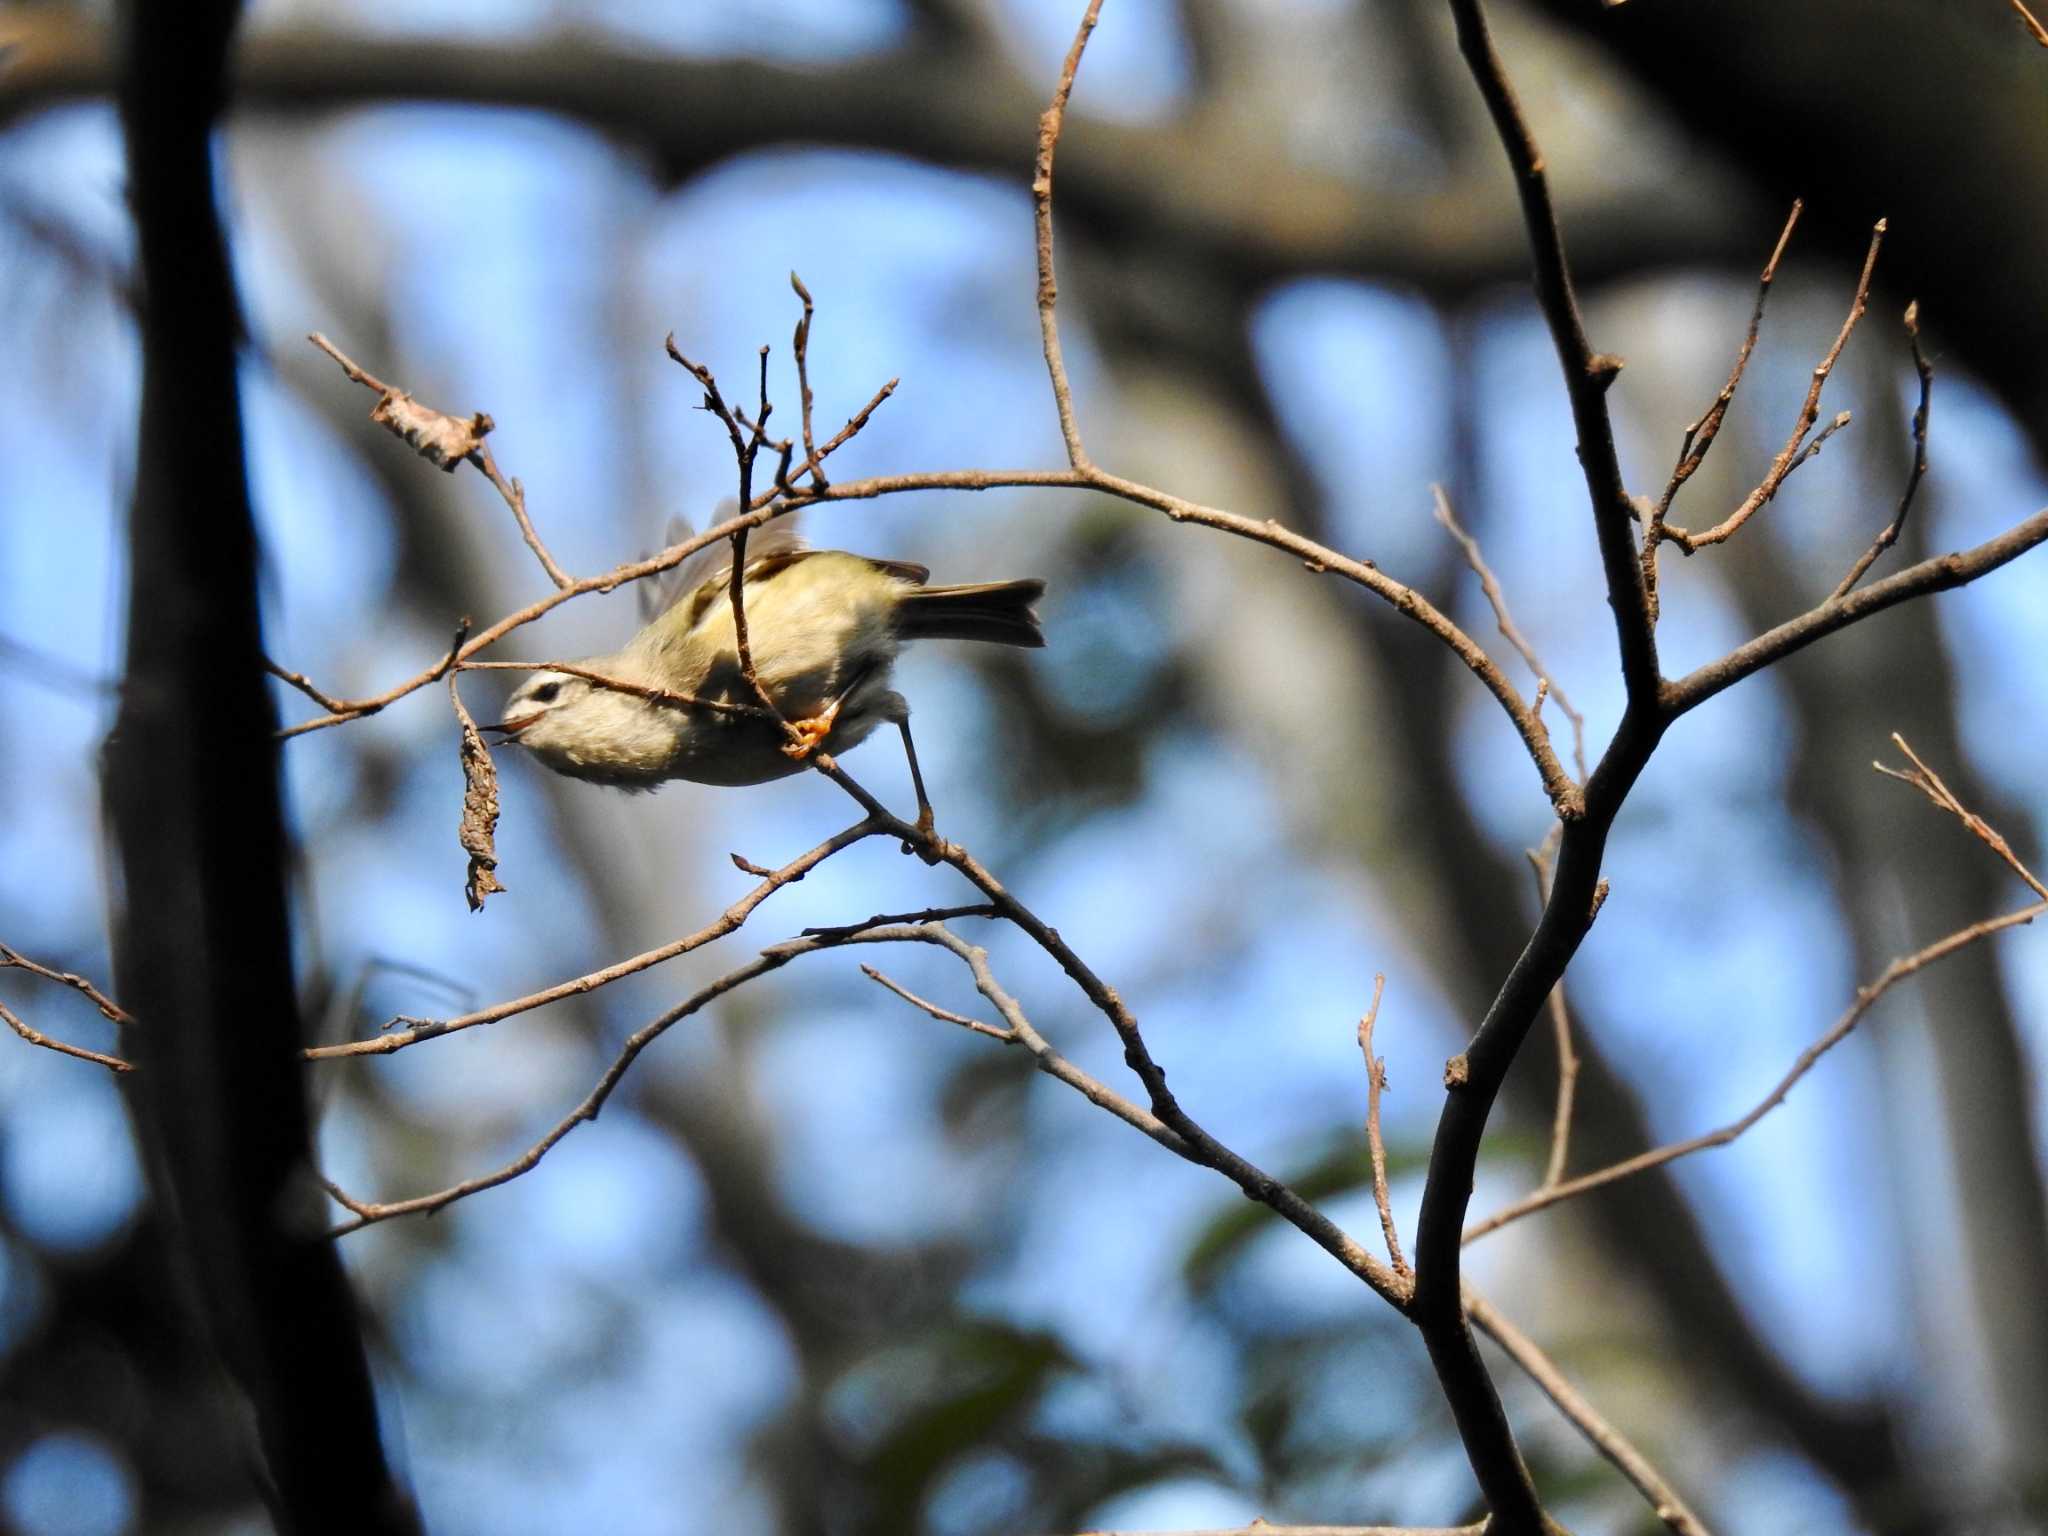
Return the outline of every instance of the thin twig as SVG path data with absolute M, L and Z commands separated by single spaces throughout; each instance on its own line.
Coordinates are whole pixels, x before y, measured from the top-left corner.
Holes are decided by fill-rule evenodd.
M 2021 0 L 2011 0 L 2014 9 L 2022 23 L 2033 37 L 2035 41 L 2043 47 L 2048 49 L 2048 28 L 2041 23 Z
M 718 978 L 629 1036 L 586 1097 L 523 1153 L 492 1171 L 427 1194 L 391 1202 L 368 1202 L 352 1196 L 331 1181 L 322 1180 L 331 1196 L 355 1218 L 331 1229 L 337 1237 L 393 1217 L 437 1211 L 468 1196 L 506 1183 L 537 1167 L 549 1151 L 580 1124 L 594 1120 L 640 1054 L 670 1028 L 725 994 L 802 956 L 851 944 L 928 943 L 947 949 L 969 963 L 979 989 L 1004 1016 L 1010 1028 L 997 1031 L 910 994 L 865 966 L 870 975 L 930 1014 L 1026 1048 L 1039 1068 L 1183 1157 L 1193 1158 L 1178 1136 L 1155 1117 L 1067 1062 L 1042 1039 L 989 971 L 985 951 L 965 943 L 937 924 L 845 929 L 798 936 L 763 950 L 756 958 Z
M 946 1022 L 1005 1043 L 1014 1043 L 1016 1037 L 1011 1030 L 988 1025 L 980 1021 L 950 1010 L 915 993 L 871 965 L 862 962 L 859 968 L 869 979 L 940 1022 Z
M 125 1073 L 133 1070 L 132 1064 L 120 1058 L 87 1049 L 48 1036 L 29 1025 L 4 1004 L 0 1004 L 0 1019 L 27 1043 L 64 1055 L 98 1064 L 118 1073 Z
M 814 312 L 813 297 L 793 269 L 790 274 L 791 287 L 801 302 L 802 311 L 794 332 L 792 347 L 798 378 L 800 398 L 801 436 L 805 453 L 805 462 L 801 472 L 809 475 L 814 485 L 822 488 L 827 484 L 813 434 L 813 413 L 814 399 L 808 376 L 808 343 Z
M 1965 807 L 1938 774 L 1923 761 L 1901 734 L 1894 732 L 1890 738 L 1913 765 L 1912 772 L 1901 771 L 1874 761 L 1872 767 L 1880 773 L 1907 783 L 1925 794 L 1936 806 L 1953 815 L 1975 836 L 1994 852 L 2036 895 L 2048 901 L 2048 887 L 2022 862 L 2004 837 L 1980 816 Z
M 1750 675 L 1839 630 L 1897 604 L 1966 585 L 2012 561 L 2048 539 L 2048 508 L 2044 508 L 1997 536 L 1973 548 L 1930 557 L 1887 578 L 1827 600 L 1664 687 L 1662 701 L 1664 716 L 1673 720 Z
M 1468 1244 L 1530 1214 L 1698 1152 L 1732 1143 L 1784 1100 L 1793 1086 L 1832 1048 L 1851 1033 L 1876 1000 L 1900 980 L 1983 939 L 2048 914 L 2048 900 L 1968 926 L 1916 952 L 1894 959 L 1874 981 L 1858 991 L 1857 999 L 1824 1035 L 1808 1046 L 1774 1088 L 1749 1112 L 1716 1130 L 1639 1154 L 1588 1174 L 1545 1187 L 1468 1227 L 1462 1238 Z
M 266 658 L 265 665 L 270 673 L 306 695 L 329 711 L 328 715 L 281 728 L 276 734 L 282 739 L 373 715 L 397 700 L 449 674 L 466 652 L 466 642 L 470 621 L 465 617 L 458 627 L 447 654 L 419 675 L 381 694 L 361 699 L 342 699 L 331 696 L 316 687 L 303 674 L 285 669 Z
M 821 464 L 865 427 L 875 410 L 892 395 L 901 379 L 892 377 L 881 386 L 877 391 L 817 453 L 817 461 Z M 822 486 L 822 476 L 813 477 Z
M 1577 1080 L 1581 1064 L 1573 1042 L 1562 980 L 1551 991 L 1547 1003 L 1558 1062 L 1558 1078 L 1550 1146 L 1543 1183 L 1546 1188 L 1561 1181 L 1567 1163 Z M 1549 901 L 1556 836 L 1554 832 L 1539 849 L 1526 850 L 1535 877 L 1539 905 Z
M 1130 1106 L 1143 1120 L 1132 1119 L 1111 1101 L 1089 1097 L 1192 1161 L 1221 1173 L 1254 1200 L 1270 1207 L 1393 1305 L 1406 1310 L 1410 1284 L 1299 1193 L 1216 1139 L 1189 1115 L 1172 1094 L 1134 1016 L 1116 991 L 1104 983 L 1060 935 L 1013 895 L 1000 880 L 963 847 L 892 814 L 824 752 L 811 756 L 812 767 L 833 781 L 861 805 L 876 831 L 910 846 L 932 862 L 948 863 L 980 890 L 999 915 L 1021 930 L 1060 966 L 1117 1033 L 1127 1063 L 1146 1090 L 1151 1112 Z M 1001 1012 L 1005 1004 L 986 986 L 984 992 Z
M 1893 519 L 1859 558 L 1830 597 L 1842 598 L 1855 587 L 1869 569 L 1897 540 L 1911 510 L 1917 490 L 1928 468 L 1927 441 L 1933 372 L 1920 344 L 1917 301 L 1911 301 L 1905 310 L 1904 321 L 1919 383 L 1919 400 L 1911 422 L 1914 458 Z
M 999 916 L 996 908 L 990 902 L 944 907 L 927 908 L 916 912 L 877 914 L 862 921 L 850 924 L 808 927 L 802 931 L 802 937 L 842 938 L 848 935 L 883 926 L 905 926 L 947 922 L 963 917 L 992 918 Z
M 1372 1049 L 1372 1039 L 1385 985 L 1385 974 L 1375 974 L 1372 1003 L 1359 1021 L 1357 1039 L 1368 1075 L 1367 1135 L 1373 1178 L 1374 1196 L 1390 1260 L 1396 1273 L 1405 1276 L 1410 1273 L 1400 1242 L 1397 1225 L 1392 1212 L 1387 1174 L 1387 1162 L 1380 1118 L 1380 1097 L 1386 1085 L 1384 1060 L 1375 1056 Z
M 1573 1042 L 1562 984 L 1553 988 L 1547 1003 L 1559 1065 L 1552 1133 L 1544 1180 L 1546 1185 L 1556 1184 L 1562 1177 L 1567 1163 L 1576 1084 L 1580 1063 Z
M 735 455 L 738 477 L 738 504 L 743 510 L 753 506 L 753 471 L 758 451 L 766 440 L 765 425 L 772 408 L 767 395 L 767 347 L 759 349 L 758 417 L 750 424 L 727 404 L 709 367 L 691 360 L 679 351 L 671 333 L 665 344 L 668 354 L 697 380 L 704 390 L 704 408 L 718 418 L 727 431 Z M 740 673 L 763 711 L 782 724 L 793 745 L 809 750 L 807 738 L 783 715 L 756 672 L 744 602 L 747 542 L 752 522 L 743 518 L 729 532 L 733 553 L 729 576 L 729 597 Z M 778 489 L 787 487 L 787 445 L 783 445 L 785 466 Z
M 1549 1357 L 1478 1293 L 1467 1287 L 1463 1294 L 1465 1313 L 1473 1325 L 1493 1339 L 1553 1402 L 1596 1449 L 1643 1495 L 1658 1518 L 1678 1536 L 1708 1536 L 1708 1529 L 1644 1455 L 1611 1425 L 1572 1385 Z
M 1806 440 L 1817 419 L 1820 397 L 1833 368 L 1866 310 L 1874 268 L 1888 226 L 1882 218 L 1875 225 L 1847 315 L 1827 353 L 1814 369 L 1793 431 L 1762 480 L 1726 520 L 1696 535 L 1667 523 L 1664 534 L 1689 556 L 1699 549 L 1727 540 L 1776 495 L 1786 478 L 1818 449 L 1820 439 L 1809 445 Z M 1839 416 L 1829 433 L 1844 424 Z
M 557 588 L 568 588 L 575 580 L 560 567 L 541 541 L 529 517 L 523 485 L 516 477 L 508 478 L 500 472 L 487 442 L 480 444 L 471 459 L 499 493 L 513 513 L 523 538 Z
M 1891 961 L 1875 980 L 1859 989 L 1855 1001 L 1820 1038 L 1808 1046 L 1770 1092 L 1746 1114 L 1711 1132 L 1660 1147 L 1568 1181 L 1546 1180 L 1544 1187 L 1465 1229 L 1462 1241 L 1471 1242 L 1536 1211 L 1703 1150 L 1726 1145 L 1738 1138 L 1778 1105 L 1825 1054 L 1851 1033 L 1873 1005 L 1899 981 L 1992 935 L 2027 924 L 2048 911 L 2048 887 L 2027 868 L 2000 833 L 1964 805 L 1898 733 L 1891 738 L 1914 766 L 1907 772 L 1873 762 L 1876 771 L 1905 782 L 1924 793 L 1937 807 L 1955 816 L 1969 832 L 1989 847 L 2041 900 L 2025 908 L 1966 926 L 1919 950 Z
M 1702 465 L 1713 444 L 1745 372 L 1758 339 L 1762 317 L 1778 267 L 1803 210 L 1803 200 L 1795 199 L 1783 228 L 1761 274 L 1749 324 L 1726 383 L 1705 414 L 1686 428 L 1676 464 L 1664 491 L 1647 522 L 1640 558 L 1653 619 L 1658 611 L 1657 552 L 1665 537 L 1667 515 L 1679 490 Z
M 372 419 L 396 432 L 438 467 L 449 471 L 466 458 L 487 478 L 511 510 L 525 542 L 558 590 L 570 587 L 574 580 L 557 564 L 540 539 L 526 509 L 524 489 L 518 480 L 505 477 L 499 470 L 484 439 L 492 427 L 491 417 L 480 412 L 465 420 L 419 405 L 408 392 L 383 382 L 360 367 L 324 335 L 315 332 L 307 340 L 339 364 L 349 379 L 379 394 L 379 405 L 372 411 Z
M 509 661 L 465 661 L 458 664 L 461 671 L 485 671 L 556 672 L 586 680 L 601 688 L 630 694 L 662 706 L 687 711 L 698 710 L 725 715 L 761 718 L 767 713 L 757 705 L 723 701 L 631 681 L 599 672 L 581 664 L 557 661 L 535 662 Z
M 1530 713 L 1539 713 L 1541 695 L 1554 698 L 1572 726 L 1574 762 L 1578 780 L 1582 783 L 1588 771 L 1585 750 L 1584 719 L 1511 618 L 1503 589 L 1483 558 L 1479 543 L 1458 523 L 1442 485 L 1432 485 L 1436 519 L 1456 542 L 1478 580 L 1495 616 L 1499 632 L 1515 648 L 1539 683 L 1539 702 Z
M 1184 1160 L 1200 1163 L 1185 1140 L 1156 1117 L 1072 1064 L 1038 1033 L 1015 998 L 995 978 L 985 949 L 968 943 L 938 923 L 924 923 L 908 929 L 885 928 L 838 935 L 827 942 L 867 943 L 913 941 L 933 944 L 949 951 L 968 965 L 977 989 L 1006 1021 L 1002 1031 L 979 1026 L 941 1009 L 933 1016 L 964 1023 L 1007 1044 L 1022 1045 L 1040 1071 L 1080 1093 L 1086 1100 L 1135 1128 Z M 888 983 L 868 966 L 861 969 L 928 1012 L 935 1006 Z
M 663 946 L 532 993 L 445 1020 L 417 1021 L 411 1029 L 383 1033 L 375 1038 L 307 1048 L 300 1053 L 307 1060 L 324 1060 L 350 1056 L 388 1054 L 419 1042 L 495 1022 L 571 997 L 588 993 L 702 947 L 737 930 L 763 901 L 776 891 L 803 878 L 834 854 L 883 830 L 870 821 L 859 822 L 832 836 L 783 866 L 767 873 L 760 883 L 703 928 Z
M 567 601 L 593 593 L 607 593 L 625 584 L 655 576 L 678 565 L 705 546 L 727 539 L 742 525 L 754 529 L 794 510 L 797 504 L 781 503 L 737 514 L 654 555 L 626 563 L 598 575 L 580 579 L 508 615 L 473 636 L 461 641 L 441 660 L 381 694 L 361 700 L 333 700 L 330 713 L 282 729 L 278 736 L 287 738 L 344 724 L 378 711 L 441 678 L 457 663 L 468 665 L 471 658 L 515 630 L 533 622 Z M 273 674 L 314 696 L 299 675 L 278 670 Z
M 266 656 L 264 663 L 267 672 L 310 698 L 316 703 L 337 715 L 347 714 L 354 715 L 373 713 L 374 709 L 366 706 L 374 703 L 379 709 L 383 705 L 377 701 L 353 701 L 336 698 L 320 689 L 304 674 L 284 668 Z M 452 649 L 448 661 L 451 667 L 455 661 Z
M 1065 59 L 1052 99 L 1040 118 L 1032 190 L 1036 231 L 1037 301 L 1043 352 L 1069 463 L 1077 472 L 1092 467 L 1083 445 L 1061 347 L 1056 309 L 1057 299 L 1053 238 L 1053 165 L 1066 110 L 1080 62 L 1099 15 L 1102 0 L 1090 0 Z
M 1203 1161 L 1185 1137 L 1153 1114 L 1136 1105 L 1066 1060 L 1037 1032 L 1014 997 L 1005 991 L 992 973 L 986 949 L 966 943 L 942 927 L 931 925 L 932 940 L 967 962 L 978 989 L 1005 1020 L 1015 1040 L 1032 1056 L 1036 1068 L 1079 1092 L 1089 1102 L 1111 1113 L 1183 1159 L 1199 1164 Z
M 604 1104 L 640 1053 L 670 1027 L 743 983 L 787 963 L 787 958 L 777 958 L 765 953 L 750 963 L 722 976 L 630 1036 L 590 1093 L 566 1116 L 518 1157 L 490 1172 L 428 1194 L 392 1202 L 368 1202 L 350 1196 L 336 1184 L 322 1180 L 329 1194 L 355 1217 L 330 1229 L 330 1236 L 339 1237 L 380 1221 L 403 1215 L 436 1211 L 472 1194 L 504 1184 L 537 1166 L 549 1151 L 581 1123 L 595 1121 Z
M 780 510 L 914 492 L 1041 488 L 1095 490 L 1161 513 L 1173 521 L 1206 527 L 1281 551 L 1317 574 L 1334 574 L 1360 586 L 1436 637 L 1471 671 L 1507 714 L 1540 776 L 1545 793 L 1560 817 L 1569 821 L 1582 813 L 1583 796 L 1557 755 L 1548 733 L 1501 669 L 1474 640 L 1416 589 L 1386 574 L 1370 560 L 1349 557 L 1271 519 L 1258 519 L 1192 501 L 1110 473 L 1092 465 L 1080 470 L 977 470 L 910 473 L 837 482 L 823 493 L 807 493 L 775 503 Z
M 118 1025 L 133 1026 L 137 1021 L 88 979 L 74 972 L 61 972 L 31 960 L 4 943 L 0 943 L 0 968 L 20 969 L 41 978 L 76 990 L 95 1006 L 104 1018 Z

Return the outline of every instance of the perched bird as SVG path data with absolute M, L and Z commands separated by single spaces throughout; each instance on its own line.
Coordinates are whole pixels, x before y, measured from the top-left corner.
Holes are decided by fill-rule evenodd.
M 930 814 L 908 729 L 908 706 L 889 686 L 890 671 L 903 641 L 959 638 L 1031 648 L 1045 644 L 1033 606 L 1045 588 L 1041 579 L 930 587 L 925 566 L 808 547 L 781 521 L 752 538 L 744 576 L 743 608 L 754 671 L 780 719 L 767 714 L 741 671 L 730 593 L 730 545 L 714 545 L 677 567 L 657 602 L 661 610 L 620 651 L 575 663 L 578 673 L 538 670 L 510 696 L 496 729 L 557 773 L 630 790 L 650 790 L 673 778 L 718 785 L 755 784 L 800 771 L 814 748 L 843 753 L 887 721 L 902 731 L 920 806 L 920 824 L 929 832 Z

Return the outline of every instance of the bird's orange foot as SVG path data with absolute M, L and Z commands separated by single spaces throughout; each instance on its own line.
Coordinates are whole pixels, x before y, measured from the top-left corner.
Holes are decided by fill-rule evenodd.
M 831 732 L 840 708 L 840 701 L 834 700 L 820 715 L 790 722 L 795 739 L 784 743 L 781 749 L 785 754 L 799 761 L 806 760 Z

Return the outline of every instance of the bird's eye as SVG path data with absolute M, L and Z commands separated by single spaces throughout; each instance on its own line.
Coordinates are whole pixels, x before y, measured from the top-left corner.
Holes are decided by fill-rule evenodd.
M 532 695 L 534 702 L 545 704 L 552 703 L 559 695 L 562 684 L 550 681 L 537 688 Z

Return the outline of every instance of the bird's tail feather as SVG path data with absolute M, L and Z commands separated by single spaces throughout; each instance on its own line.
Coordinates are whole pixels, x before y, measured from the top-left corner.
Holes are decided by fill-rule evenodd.
M 902 639 L 962 639 L 1024 647 L 1042 647 L 1046 642 L 1032 606 L 1044 592 L 1045 584 L 1041 579 L 1031 578 L 990 583 L 919 588 L 903 596 L 896 627 Z

